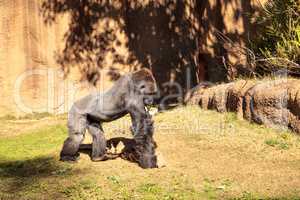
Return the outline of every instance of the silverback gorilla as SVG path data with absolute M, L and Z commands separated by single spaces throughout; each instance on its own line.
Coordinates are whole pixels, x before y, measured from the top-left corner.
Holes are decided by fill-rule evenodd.
M 75 161 L 78 159 L 79 155 L 78 151 L 83 140 L 86 129 L 91 134 L 93 139 L 92 146 L 92 151 L 91 155 L 92 161 L 102 161 L 107 159 L 106 148 L 106 142 L 102 127 L 102 122 L 109 122 L 120 118 L 129 113 L 131 117 L 132 125 L 131 130 L 133 134 L 136 145 L 130 154 L 134 154 L 138 160 L 138 164 L 143 168 L 152 168 L 157 167 L 156 162 L 156 158 L 154 150 L 154 142 L 152 137 L 153 133 L 153 122 L 150 115 L 145 107 L 153 102 L 153 97 L 158 93 L 156 82 L 150 70 L 146 69 L 141 69 L 141 70 L 122 76 L 111 89 L 104 93 L 99 93 L 91 94 L 75 102 L 69 112 L 68 121 L 68 126 L 69 136 L 65 141 L 60 155 L 61 161 Z

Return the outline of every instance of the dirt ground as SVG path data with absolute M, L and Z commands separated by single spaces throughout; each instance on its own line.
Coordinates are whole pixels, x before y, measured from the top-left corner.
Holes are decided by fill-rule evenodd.
M 91 161 L 87 155 L 82 154 L 77 164 L 62 163 L 58 161 L 58 155 L 63 141 L 67 134 L 65 117 L 50 117 L 46 119 L 32 120 L 23 120 L 21 124 L 18 120 L 0 120 L 0 199 L 122 199 L 300 199 L 300 137 L 286 131 L 270 129 L 237 119 L 235 114 L 228 113 L 222 114 L 211 111 L 205 111 L 193 106 L 176 109 L 155 115 L 155 139 L 158 145 L 157 151 L 162 154 L 166 162 L 166 167 L 158 169 L 143 170 L 135 164 L 119 159 L 96 163 Z M 131 137 L 129 131 L 130 119 L 126 117 L 115 122 L 103 125 L 107 138 L 122 136 L 123 137 Z M 88 136 L 86 142 L 91 141 Z

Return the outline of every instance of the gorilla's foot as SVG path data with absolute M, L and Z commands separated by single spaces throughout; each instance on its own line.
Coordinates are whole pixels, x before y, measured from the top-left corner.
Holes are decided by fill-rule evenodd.
M 79 159 L 80 155 L 78 152 L 77 154 L 73 156 L 67 155 L 61 155 L 60 157 L 60 161 L 67 162 L 77 162 Z

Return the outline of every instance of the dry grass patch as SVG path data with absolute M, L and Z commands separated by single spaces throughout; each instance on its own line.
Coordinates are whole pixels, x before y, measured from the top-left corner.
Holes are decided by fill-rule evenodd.
M 204 111 L 195 106 L 178 108 L 155 116 L 155 138 L 158 144 L 158 149 L 163 155 L 167 163 L 167 167 L 159 169 L 147 170 L 140 169 L 137 165 L 120 159 L 105 162 L 93 163 L 86 155 L 82 155 L 78 163 L 74 165 L 58 162 L 58 154 L 66 134 L 65 121 L 61 120 L 58 125 L 43 126 L 19 135 L 9 138 L 0 136 L 0 199 L 267 199 L 300 199 L 300 137 L 289 132 L 282 132 L 256 125 L 237 119 L 236 115 L 229 113 L 222 114 L 212 111 Z M 104 126 L 107 138 L 118 136 L 130 137 L 129 127 L 130 123 L 129 116 Z

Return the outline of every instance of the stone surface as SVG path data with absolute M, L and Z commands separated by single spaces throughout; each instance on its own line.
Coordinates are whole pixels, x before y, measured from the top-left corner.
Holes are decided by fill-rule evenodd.
M 250 98 L 251 120 L 257 123 L 264 124 L 268 126 L 281 128 L 284 129 L 290 128 L 294 131 L 299 132 L 300 117 L 299 108 L 300 104 L 297 100 L 297 95 L 300 90 L 300 80 L 277 80 L 259 84 L 258 87 L 254 87 L 250 94 Z
M 243 101 L 245 93 L 252 87 L 256 84 L 255 81 L 247 80 L 241 80 L 236 82 L 227 89 L 227 104 L 226 102 L 227 111 L 234 112 L 236 112 L 239 119 L 242 119 L 243 117 Z
M 269 127 L 274 127 L 282 129 L 290 129 L 296 132 L 300 133 L 300 80 L 294 79 L 278 79 L 274 80 L 262 80 L 258 81 L 252 80 L 241 80 L 236 82 L 214 86 L 207 88 L 198 88 L 197 92 L 192 93 L 196 96 L 191 97 L 187 104 L 199 105 L 204 109 L 212 109 L 221 112 L 229 111 L 237 113 L 239 119 L 243 118 L 259 124 L 263 124 Z
M 191 80 L 192 84 L 203 80 L 220 81 L 227 77 L 221 57 L 225 55 L 227 64 L 234 67 L 245 63 L 241 48 L 248 39 L 249 32 L 254 30 L 248 18 L 235 13 L 252 11 L 256 4 L 254 0 L 238 1 L 223 1 L 209 0 L 208 2 L 192 0 L 176 1 L 153 1 L 133 1 L 128 5 L 119 5 L 117 1 L 104 1 L 114 5 L 108 8 L 115 9 L 113 14 L 109 9 L 101 9 L 101 15 L 92 8 L 99 5 L 98 1 L 34 0 L 0 0 L 0 115 L 12 114 L 21 115 L 30 112 L 43 112 L 60 113 L 67 112 L 73 101 L 92 90 L 106 90 L 119 73 L 125 73 L 142 66 L 151 68 L 161 85 L 167 81 L 176 81 L 185 87 L 186 81 L 186 70 L 191 69 Z M 86 63 L 71 62 L 69 68 L 64 68 L 64 72 L 70 71 L 66 80 L 57 59 L 63 54 L 65 61 L 79 56 L 74 54 L 76 48 L 84 50 L 80 56 L 90 56 L 92 60 L 91 69 L 100 68 L 100 81 L 95 89 L 88 83 L 82 81 L 83 74 L 88 75 L 92 74 Z M 97 38 L 109 26 L 115 33 L 111 43 L 98 46 L 101 38 Z M 78 38 L 71 38 L 77 32 L 71 28 L 77 27 L 79 32 L 89 33 L 89 22 L 96 20 L 92 27 L 92 33 Z M 236 42 L 225 45 L 223 40 L 220 40 L 220 33 L 235 38 Z M 100 47 L 106 48 L 107 52 L 103 52 L 103 60 L 100 67 L 96 61 L 99 57 L 94 51 L 99 52 Z M 82 40 L 91 42 L 96 46 L 90 52 L 88 42 L 84 47 L 75 45 Z M 71 18 L 83 8 L 88 10 L 78 20 Z M 49 24 L 45 23 L 44 14 L 51 17 L 55 16 L 56 20 Z M 49 3 L 51 9 L 44 12 L 41 8 L 44 1 Z M 114 58 L 114 52 L 121 56 Z M 131 60 L 130 64 L 126 64 L 127 60 Z M 113 62 L 119 59 L 123 62 Z M 216 94 L 215 100 L 220 96 Z M 238 51 L 231 51 L 237 48 Z M 217 105 L 218 109 L 223 109 Z
M 227 111 L 227 107 L 228 92 L 228 88 L 232 87 L 233 85 L 233 83 L 229 83 L 227 84 L 222 84 L 215 87 L 214 88 L 213 93 L 211 99 L 211 101 L 209 105 L 209 109 L 213 109 L 219 112 L 225 112 Z

